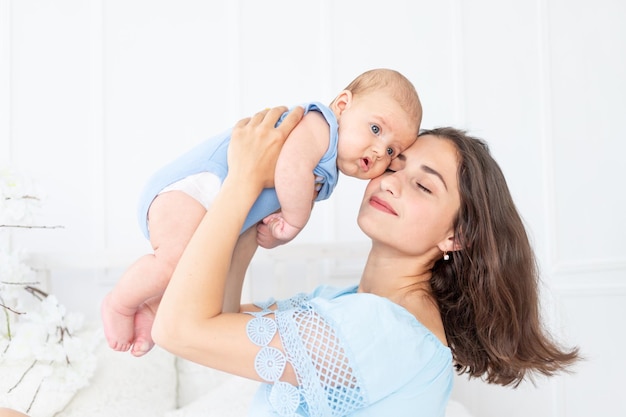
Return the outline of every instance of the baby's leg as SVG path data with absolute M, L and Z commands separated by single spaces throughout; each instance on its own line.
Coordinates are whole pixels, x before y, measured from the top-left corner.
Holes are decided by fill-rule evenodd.
M 152 346 L 150 331 L 151 324 L 146 323 L 145 317 L 140 318 L 141 324 L 137 326 L 135 316 L 139 307 L 148 300 L 162 295 L 170 279 L 174 269 L 186 245 L 196 229 L 206 210 L 198 201 L 181 191 L 170 191 L 157 196 L 150 207 L 149 218 L 150 240 L 155 253 L 145 255 L 135 262 L 122 276 L 117 284 L 104 300 L 102 306 L 102 316 L 105 334 L 110 347 L 119 351 L 126 351 L 134 344 L 132 353 L 138 356 L 146 353 Z
M 246 271 L 257 247 L 256 242 L 256 234 L 255 227 L 251 227 L 248 231 L 241 235 L 234 250 L 232 261 L 226 284 L 223 309 L 224 312 L 240 312 L 242 286 Z M 135 340 L 132 347 L 131 353 L 136 356 L 141 356 L 150 350 L 154 345 L 151 336 L 151 330 L 161 297 L 155 297 L 145 302 L 138 308 L 134 318 L 134 326 Z

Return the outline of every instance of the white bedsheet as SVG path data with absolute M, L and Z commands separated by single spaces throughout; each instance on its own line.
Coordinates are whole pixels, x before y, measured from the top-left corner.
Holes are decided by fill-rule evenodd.
M 98 349 L 98 367 L 91 384 L 87 387 L 82 389 L 56 417 L 205 417 L 209 416 L 230 417 L 245 417 L 250 400 L 258 386 L 257 382 L 221 373 L 183 361 L 178 361 L 170 354 L 158 348 L 153 349 L 149 354 L 141 358 L 134 358 L 130 354 L 114 352 L 103 343 Z M 445 417 L 472 417 L 460 403 L 451 400 Z M 183 404 L 177 409 L 177 403 Z

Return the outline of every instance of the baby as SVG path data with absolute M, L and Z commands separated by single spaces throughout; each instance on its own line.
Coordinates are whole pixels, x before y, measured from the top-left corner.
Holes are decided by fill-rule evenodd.
M 339 171 L 346 175 L 362 179 L 371 179 L 385 172 L 392 160 L 416 140 L 422 116 L 421 104 L 417 92 L 409 80 L 397 71 L 386 69 L 374 69 L 361 74 L 339 93 L 329 106 L 314 102 L 303 105 L 306 114 L 291 133 L 282 150 L 275 170 L 275 188 L 264 190 L 252 208 L 244 224 L 242 232 L 257 224 L 257 243 L 264 248 L 271 248 L 292 240 L 308 222 L 314 201 L 327 200 L 336 185 Z M 152 348 L 151 320 L 137 313 L 141 305 L 150 299 L 162 295 L 181 254 L 219 189 L 228 170 L 227 152 L 231 129 L 202 143 L 158 171 L 147 184 L 140 200 L 139 221 L 145 236 L 149 239 L 154 252 L 143 256 L 130 266 L 103 301 L 101 310 L 105 334 L 110 348 L 121 351 L 131 350 L 132 355 L 141 356 Z

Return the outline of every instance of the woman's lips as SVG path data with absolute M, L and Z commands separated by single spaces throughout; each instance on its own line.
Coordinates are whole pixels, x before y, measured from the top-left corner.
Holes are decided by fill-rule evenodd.
M 371 206 L 372 206 L 376 209 L 390 214 L 397 215 L 397 214 L 390 205 L 378 197 L 372 196 L 369 201 Z

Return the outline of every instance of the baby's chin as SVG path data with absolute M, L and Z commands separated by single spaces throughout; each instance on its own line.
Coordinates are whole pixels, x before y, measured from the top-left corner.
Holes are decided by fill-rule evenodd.
M 358 170 L 353 170 L 349 172 L 344 171 L 340 170 L 344 175 L 363 180 L 369 180 L 378 176 L 379 175 L 375 175 L 372 171 L 365 172 Z
M 352 164 L 348 164 L 344 165 L 338 164 L 338 168 L 341 173 L 348 176 L 359 179 L 365 180 L 369 180 L 376 177 L 380 175 L 375 172 L 376 171 L 371 170 L 365 171 L 357 167 Z

